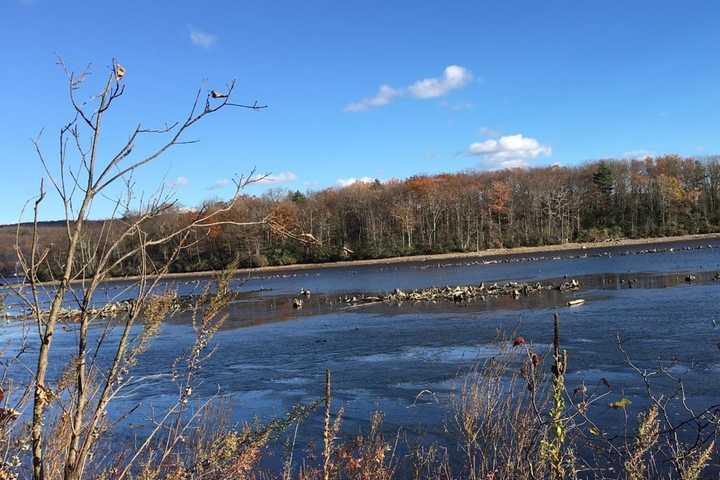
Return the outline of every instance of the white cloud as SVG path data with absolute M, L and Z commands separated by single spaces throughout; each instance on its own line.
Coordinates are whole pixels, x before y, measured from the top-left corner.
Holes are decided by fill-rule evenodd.
M 295 173 L 288 171 L 275 174 L 269 174 L 262 177 L 258 177 L 258 183 L 265 184 L 269 184 L 286 183 L 291 182 L 297 180 L 297 176 Z
M 357 178 L 353 177 L 345 179 L 338 179 L 337 181 L 338 185 L 342 187 L 346 187 L 358 183 L 371 183 L 375 181 L 375 179 L 371 177 L 365 177 Z
M 447 95 L 450 91 L 461 88 L 468 84 L 473 78 L 471 72 L 463 67 L 456 65 L 452 65 L 445 68 L 442 78 L 429 78 L 418 81 L 408 87 L 408 91 L 414 96 L 418 98 L 433 98 Z
M 230 180 L 226 179 L 219 179 L 207 188 L 209 190 L 216 190 L 221 189 L 226 187 L 231 183 Z
M 543 156 L 548 156 L 552 154 L 552 150 L 550 146 L 543 145 L 537 140 L 533 138 L 525 137 L 521 134 L 517 134 L 499 137 L 498 139 L 489 139 L 484 141 L 471 144 L 468 150 L 469 154 L 482 157 L 487 167 L 492 169 L 515 168 L 523 168 L 528 166 L 528 161 Z
M 453 90 L 459 89 L 467 85 L 473 78 L 472 73 L 464 67 L 456 65 L 451 65 L 445 68 L 441 78 L 429 78 L 417 81 L 407 87 L 396 89 L 386 84 L 381 85 L 376 95 L 364 98 L 356 102 L 352 102 L 344 107 L 345 112 L 356 112 L 365 111 L 371 108 L 388 105 L 393 99 L 407 94 L 418 99 L 427 99 L 445 96 Z M 473 106 L 468 103 L 463 103 L 459 109 L 467 109 Z
M 218 38 L 216 35 L 201 31 L 200 30 L 192 29 L 190 32 L 190 36 L 191 42 L 195 45 L 205 48 L 209 48 L 216 43 Z
M 172 188 L 179 188 L 187 186 L 190 182 L 188 178 L 184 176 L 180 176 L 168 182 L 167 185 Z
M 343 110 L 347 112 L 354 112 L 365 111 L 373 107 L 378 107 L 386 105 L 391 102 L 393 98 L 401 95 L 401 92 L 387 85 L 382 85 L 379 89 L 378 93 L 374 96 L 365 98 L 359 101 L 348 104 Z

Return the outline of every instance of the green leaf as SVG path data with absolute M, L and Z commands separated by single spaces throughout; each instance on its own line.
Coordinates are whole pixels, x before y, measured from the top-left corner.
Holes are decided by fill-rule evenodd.
M 631 405 L 632 401 L 624 397 L 619 400 L 610 403 L 608 407 L 615 409 L 622 409 L 626 408 L 630 405 Z

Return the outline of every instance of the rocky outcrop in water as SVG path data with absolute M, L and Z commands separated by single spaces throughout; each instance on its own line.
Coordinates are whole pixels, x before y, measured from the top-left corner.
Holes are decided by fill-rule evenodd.
M 207 293 L 187 295 L 173 295 L 171 301 L 169 313 L 175 313 L 184 311 L 188 311 L 206 306 L 213 296 Z M 109 319 L 130 313 L 135 305 L 135 300 L 130 299 L 116 302 L 107 303 L 99 307 L 90 308 L 87 313 L 93 318 L 100 318 Z M 59 319 L 68 322 L 76 322 L 80 320 L 82 315 L 82 310 L 78 308 L 63 308 L 59 314 Z M 260 290 L 230 292 L 229 297 L 231 301 L 242 299 L 250 295 L 268 290 L 266 289 L 258 289 Z M 30 318 L 34 316 L 33 311 L 28 309 L 21 315 L 15 318 Z M 49 312 L 45 309 L 41 314 L 46 317 Z M 297 308 L 302 308 L 302 299 L 300 304 Z
M 436 287 L 406 291 L 395 289 L 391 293 L 378 295 L 346 296 L 341 298 L 342 302 L 352 305 L 360 305 L 374 303 L 428 302 L 447 301 L 459 303 L 477 300 L 483 300 L 490 297 L 510 296 L 517 298 L 554 290 L 567 291 L 579 290 L 581 286 L 577 280 L 572 279 L 558 284 L 526 283 L 514 282 L 473 285 L 458 286 Z
M 127 313 L 132 309 L 133 303 L 132 301 L 122 301 L 105 304 L 101 307 L 88 309 L 89 316 L 95 318 L 112 318 Z M 79 321 L 82 314 L 82 309 L 62 309 L 59 314 L 59 319 L 66 321 Z M 44 316 L 49 312 L 43 312 Z

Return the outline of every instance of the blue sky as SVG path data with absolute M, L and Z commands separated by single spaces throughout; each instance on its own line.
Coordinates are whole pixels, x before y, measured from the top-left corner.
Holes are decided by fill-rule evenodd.
M 29 140 L 44 128 L 43 144 L 50 158 L 56 152 L 58 128 L 71 116 L 63 73 L 56 63 L 56 54 L 77 71 L 91 62 L 95 81 L 105 75 L 113 57 L 126 67 L 126 92 L 107 123 L 102 153 L 109 154 L 139 120 L 150 127 L 181 118 L 199 85 L 220 89 L 229 79 L 237 79 L 236 100 L 269 104 L 264 112 L 224 111 L 189 133 L 199 144 L 178 147 L 137 177 L 137 190 L 151 193 L 159 184 L 173 184 L 180 202 L 191 207 L 209 198 L 225 198 L 231 191 L 225 181 L 254 167 L 273 174 L 273 181 L 253 187 L 254 194 L 269 188 L 318 189 L 362 178 L 403 178 L 414 174 L 561 163 L 567 166 L 602 157 L 668 153 L 702 155 L 720 152 L 720 57 L 719 2 L 638 1 L 626 2 L 568 1 L 423 2 L 413 1 L 172 1 L 126 1 L 114 7 L 103 1 L 0 0 L 0 98 L 5 112 L 0 118 L 0 164 L 3 168 L 4 200 L 0 209 L 0 223 L 15 221 L 24 203 L 35 194 L 42 171 Z M 42 214 L 45 219 L 61 218 L 61 208 L 48 202 Z M 109 213 L 101 204 L 92 214 L 98 218 Z

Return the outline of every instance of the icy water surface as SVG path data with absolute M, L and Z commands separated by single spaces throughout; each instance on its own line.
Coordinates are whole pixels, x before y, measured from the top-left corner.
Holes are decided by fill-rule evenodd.
M 598 252 L 564 253 L 538 260 L 523 258 L 509 264 L 465 261 L 308 271 L 260 277 L 242 285 L 247 291 L 267 289 L 233 305 L 229 320 L 213 341 L 215 351 L 201 373 L 195 399 L 199 402 L 216 395 L 224 398 L 235 420 L 266 419 L 283 414 L 296 403 L 321 398 L 325 368 L 333 371 L 335 399 L 346 408 L 345 431 L 358 432 L 374 409 L 384 410 L 387 429 L 443 436 L 449 422 L 447 402 L 471 367 L 498 354 L 497 331 L 520 334 L 542 352 L 552 343 L 553 314 L 560 314 L 563 346 L 569 351 L 568 381 L 571 389 L 583 383 L 592 394 L 609 393 L 606 399 L 592 407 L 590 413 L 602 424 L 620 423 L 625 412 L 608 409 L 608 403 L 624 396 L 633 400 L 631 414 L 646 406 L 643 384 L 625 362 L 617 344 L 619 339 L 639 368 L 662 367 L 684 382 L 690 407 L 706 407 L 720 402 L 720 282 L 713 279 L 720 268 L 720 241 L 671 245 L 676 250 L 642 255 L 626 254 L 627 248 Z M 166 323 L 133 372 L 134 383 L 112 407 L 115 417 L 140 404 L 121 432 L 128 435 L 147 428 L 146 416 L 177 398 L 177 389 L 170 380 L 173 362 L 193 344 L 193 330 L 187 315 L 179 315 Z M 447 303 L 383 305 L 349 308 L 338 301 L 338 294 L 477 283 L 498 280 L 557 280 L 565 277 L 581 279 L 583 290 L 573 293 L 552 292 L 544 296 L 500 299 L 461 305 Z M 73 355 L 76 334 L 72 327 L 56 336 L 53 355 L 66 360 Z M 303 287 L 314 292 L 302 311 L 293 311 L 290 298 Z M 5 325 L 0 340 L 11 347 L 18 330 L 16 324 Z M 567 299 L 581 297 L 588 301 L 580 307 L 567 308 Z M 308 421 L 308 432 L 317 426 L 317 417 Z M 698 277 L 693 283 L 685 280 L 691 271 Z M 177 283 L 181 288 L 192 289 L 194 284 Z

